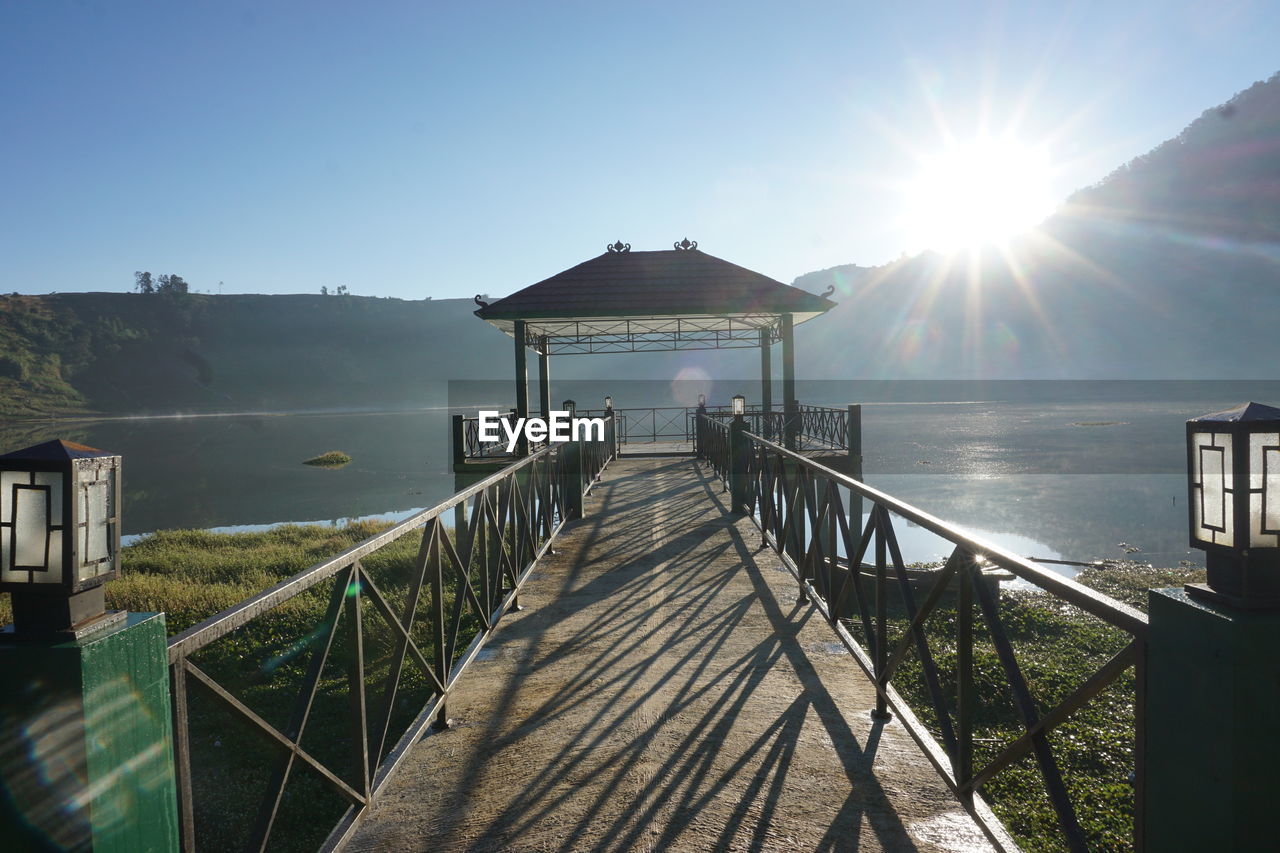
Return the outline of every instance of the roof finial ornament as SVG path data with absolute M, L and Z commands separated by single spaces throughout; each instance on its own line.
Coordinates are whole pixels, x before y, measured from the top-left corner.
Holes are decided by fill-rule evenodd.
M 611 253 L 622 253 L 629 252 L 632 246 L 628 243 L 624 244 L 620 240 L 615 243 L 607 246 L 607 251 Z
M 834 284 L 833 284 L 828 286 L 828 288 L 820 295 L 824 298 L 830 298 L 834 293 L 836 288 Z
M 697 241 L 689 241 L 686 236 L 682 241 L 673 244 L 676 250 L 684 250 L 684 251 L 697 249 L 698 244 Z
M 481 295 L 479 293 L 473 297 L 475 303 L 482 308 L 486 308 L 489 307 L 489 303 L 481 299 Z

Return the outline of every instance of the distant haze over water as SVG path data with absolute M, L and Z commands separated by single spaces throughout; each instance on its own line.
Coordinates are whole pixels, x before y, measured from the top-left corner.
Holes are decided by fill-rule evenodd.
M 1280 383 L 1136 382 L 798 382 L 802 401 L 833 406 L 862 402 L 864 471 L 867 483 L 953 523 L 1007 538 L 999 541 L 1031 556 L 1086 560 L 1126 556 L 1120 542 L 1139 549 L 1132 557 L 1167 565 L 1200 556 L 1187 548 L 1185 494 L 1185 420 L 1247 401 L 1280 403 Z M 148 418 L 11 425 L 0 430 L 0 443 L 7 451 L 58 436 L 124 455 L 124 533 L 136 534 L 158 529 L 328 521 L 405 513 L 440 502 L 457 489 L 449 458 L 448 408 L 420 411 L 248 415 L 196 418 Z M 667 404 L 705 392 L 711 404 L 727 404 L 732 393 L 744 393 L 752 406 L 759 401 L 759 380 L 709 380 L 688 385 L 665 382 L 553 382 L 553 405 L 573 397 L 581 409 L 600 408 L 607 392 L 619 409 Z M 451 411 L 473 413 L 479 405 L 506 407 L 513 396 L 510 382 L 449 383 Z M 302 466 L 303 460 L 333 448 L 351 454 L 353 463 L 337 471 Z M 937 558 L 942 547 L 904 529 L 908 560 Z M 537 384 L 530 382 L 531 409 L 538 406 Z M 782 383 L 774 381 L 774 405 L 780 405 Z

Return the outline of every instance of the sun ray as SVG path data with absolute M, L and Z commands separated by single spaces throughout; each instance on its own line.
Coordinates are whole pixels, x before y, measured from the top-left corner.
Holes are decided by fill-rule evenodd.
M 1047 315 L 1034 285 L 1024 268 L 1017 252 L 1006 246 L 1000 249 L 1005 264 L 1015 285 L 1019 290 L 1026 301 L 1056 356 L 1065 356 L 1066 352 L 1065 341 L 1059 333 L 1056 326 Z

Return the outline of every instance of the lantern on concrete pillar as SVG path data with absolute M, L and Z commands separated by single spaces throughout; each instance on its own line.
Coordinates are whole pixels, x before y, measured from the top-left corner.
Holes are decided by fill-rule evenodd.
M 105 612 L 104 583 L 119 575 L 121 457 L 68 441 L 53 441 L 0 456 L 0 591 L 11 593 L 14 625 L 0 632 L 0 719 L 5 720 L 6 751 L 0 757 L 0 779 L 4 780 L 6 808 L 0 809 L 0 849 L 180 850 L 165 614 Z
M 1187 585 L 1191 593 L 1247 608 L 1280 607 L 1280 409 L 1255 403 L 1248 403 L 1226 411 L 1187 421 L 1188 482 L 1190 545 L 1206 551 L 1207 585 Z
M 14 622 L 17 633 L 44 633 L 77 630 L 105 614 L 103 583 L 119 576 L 120 456 L 58 439 L 0 456 L 0 591 L 13 595 Z

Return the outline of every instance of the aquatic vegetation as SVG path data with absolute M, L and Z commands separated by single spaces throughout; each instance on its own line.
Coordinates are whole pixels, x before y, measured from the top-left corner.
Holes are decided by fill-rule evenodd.
M 303 464 L 319 467 L 336 468 L 344 466 L 350 463 L 352 459 L 349 455 L 342 451 L 332 450 L 306 460 L 304 460 Z

